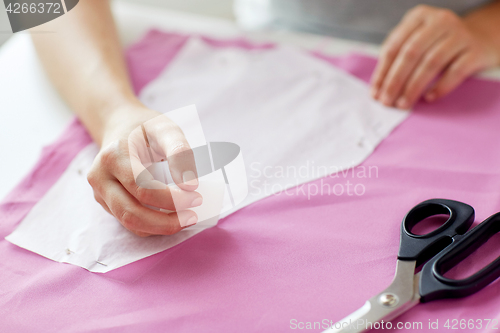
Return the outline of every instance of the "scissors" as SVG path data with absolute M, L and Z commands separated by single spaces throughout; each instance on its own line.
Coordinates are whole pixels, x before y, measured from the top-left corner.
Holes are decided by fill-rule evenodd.
M 400 243 L 395 276 L 389 287 L 377 295 L 369 299 L 364 306 L 345 318 L 334 324 L 324 332 L 338 332 L 347 333 L 362 332 L 374 328 L 374 324 L 391 321 L 417 304 L 445 298 L 456 298 L 468 296 L 480 290 L 495 280 L 500 276 L 500 257 L 471 276 L 458 280 L 446 278 L 444 274 L 476 250 L 492 236 L 500 231 L 500 213 L 496 213 L 472 229 L 468 231 L 474 220 L 474 209 L 469 205 L 461 202 L 443 199 L 431 199 L 417 205 L 409 211 L 402 222 Z M 438 228 L 424 235 L 417 235 L 411 232 L 412 228 L 425 219 L 438 214 L 450 215 L 448 220 Z M 415 273 L 416 268 L 423 264 L 421 272 Z

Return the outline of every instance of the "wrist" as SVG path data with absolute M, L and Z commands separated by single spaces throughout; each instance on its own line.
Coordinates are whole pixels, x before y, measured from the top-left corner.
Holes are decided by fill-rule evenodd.
M 100 145 L 104 146 L 115 140 L 126 137 L 130 134 L 132 130 L 147 120 L 159 114 L 145 107 L 138 99 L 122 104 L 121 104 L 109 109 L 106 113 L 106 117 L 103 121 L 101 140 Z

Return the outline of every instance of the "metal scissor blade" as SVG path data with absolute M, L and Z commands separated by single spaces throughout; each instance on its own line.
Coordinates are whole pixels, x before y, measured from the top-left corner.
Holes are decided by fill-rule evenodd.
M 336 323 L 324 332 L 333 333 L 354 333 L 363 332 L 374 327 L 374 324 L 382 320 L 389 321 L 395 318 L 415 305 L 419 303 L 420 296 L 418 292 L 418 282 L 420 273 L 415 275 L 416 261 L 408 261 L 398 260 L 397 263 L 395 276 L 391 285 L 382 292 L 368 300 L 365 305 L 345 318 Z

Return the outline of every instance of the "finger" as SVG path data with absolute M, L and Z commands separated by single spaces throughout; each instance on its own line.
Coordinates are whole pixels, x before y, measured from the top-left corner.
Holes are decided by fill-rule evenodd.
M 171 235 L 176 233 L 184 228 L 197 223 L 197 216 L 195 212 L 188 210 L 168 214 L 144 207 L 116 181 L 112 181 L 108 184 L 104 198 L 113 215 L 117 218 L 124 227 L 133 232 L 145 234 L 164 235 Z
M 371 82 L 372 86 L 372 96 L 376 99 L 379 95 L 379 91 L 390 67 L 400 50 L 400 49 L 409 36 L 423 23 L 423 19 L 417 16 L 410 11 L 392 31 L 383 43 L 379 60 L 372 76 Z
M 195 207 L 201 205 L 203 201 L 202 197 L 198 192 L 192 191 L 185 191 L 177 187 L 172 187 L 154 179 L 150 172 L 143 166 L 136 156 L 129 156 L 125 153 L 121 153 L 112 148 L 102 152 L 99 157 L 100 159 L 99 163 L 102 170 L 108 170 L 104 176 L 101 172 L 90 172 L 88 178 L 93 188 L 98 191 L 101 196 L 105 197 L 106 185 L 111 181 L 116 180 L 131 194 L 142 204 L 174 211 Z M 132 171 L 142 168 L 144 170 L 135 178 Z
M 97 202 L 110 214 L 112 214 L 109 208 L 105 202 L 99 194 L 94 191 L 94 197 Z
M 411 74 L 423 56 L 433 44 L 443 37 L 443 32 L 437 32 L 432 26 L 427 26 L 419 29 L 411 36 L 410 36 L 401 49 L 384 80 L 380 93 L 380 100 L 384 105 L 392 106 L 402 90 Z
M 431 102 L 446 95 L 453 90 L 459 85 L 468 77 L 481 69 L 476 64 L 473 52 L 464 52 L 446 69 L 443 75 L 429 91 L 425 95 L 426 101 Z
M 153 234 L 141 232 L 139 231 L 135 231 L 137 232 L 132 232 L 135 234 L 140 237 L 146 238 L 145 237 L 153 236 Z
M 134 178 L 138 186 L 151 189 L 163 189 L 167 182 L 165 178 L 163 182 L 155 179 L 148 169 L 151 166 L 156 162 L 165 161 L 165 156 L 159 156 L 150 146 L 144 126 L 139 126 L 131 132 L 128 138 L 128 145 L 130 165 L 131 166 Z M 128 175 L 128 173 L 124 175 L 120 174 L 121 178 L 125 179 Z M 165 155 L 162 151 L 161 155 Z M 124 169 L 128 171 L 126 167 Z
M 197 191 L 187 191 L 175 186 L 169 186 L 159 181 L 155 180 L 152 174 L 146 169 L 134 179 L 130 170 L 127 166 L 125 161 L 123 166 L 118 165 L 112 169 L 112 175 L 142 204 L 173 211 L 177 211 L 199 206 L 203 203 L 203 198 Z M 131 163 L 141 163 L 134 158 L 131 158 Z
M 97 202 L 111 215 L 113 215 L 109 208 L 104 200 L 96 190 L 94 190 L 94 197 Z M 137 235 L 141 237 L 147 237 L 152 235 L 148 233 L 138 232 L 133 232 Z
M 407 83 L 402 94 L 395 103 L 397 108 L 406 109 L 411 107 L 420 97 L 426 88 L 434 78 L 446 68 L 454 58 L 455 58 L 465 49 L 466 45 L 455 38 L 449 37 L 440 41 L 431 48 L 427 53 L 414 71 Z
M 145 123 L 144 125 L 149 143 L 156 153 L 160 154 L 163 153 L 167 160 L 172 178 L 177 185 L 182 189 L 188 191 L 194 191 L 198 186 L 198 177 L 193 152 L 182 131 L 177 125 L 165 116 L 159 116 Z
M 97 162 L 98 156 L 95 161 L 90 171 L 87 175 L 87 180 L 93 190 L 94 198 L 108 213 L 112 214 L 109 208 L 102 197 L 100 193 L 100 188 L 103 183 L 108 180 L 109 174 L 97 167 L 98 163 Z

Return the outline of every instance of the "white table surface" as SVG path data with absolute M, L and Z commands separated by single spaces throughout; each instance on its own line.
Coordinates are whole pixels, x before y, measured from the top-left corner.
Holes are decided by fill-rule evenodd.
M 59 96 L 46 77 L 37 58 L 28 33 L 21 32 L 14 36 L 0 48 L 0 151 L 1 155 L 0 170 L 0 201 L 29 172 L 39 158 L 42 148 L 51 143 L 59 136 L 73 117 L 72 112 Z M 137 40 L 151 28 L 157 28 L 169 31 L 189 33 L 201 33 L 215 37 L 226 38 L 244 35 L 251 40 L 276 42 L 321 51 L 327 54 L 339 55 L 354 51 L 374 55 L 379 51 L 377 46 L 364 43 L 349 41 L 328 37 L 282 31 L 251 33 L 239 31 L 234 21 L 217 18 L 173 11 L 159 8 L 133 4 L 117 0 L 113 6 L 122 41 L 125 47 Z M 500 70 L 493 70 L 481 75 L 495 79 L 500 79 Z

